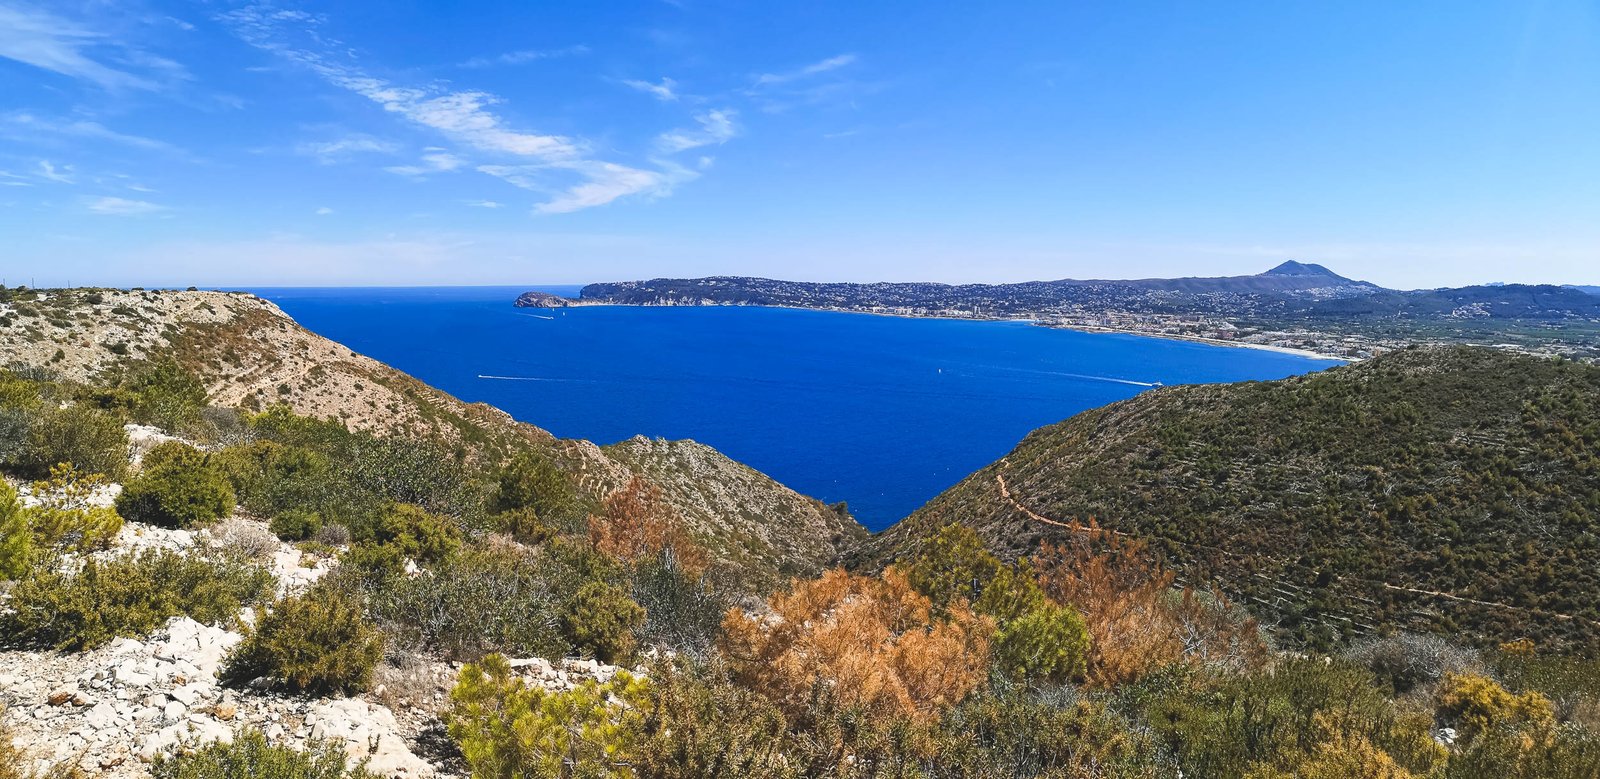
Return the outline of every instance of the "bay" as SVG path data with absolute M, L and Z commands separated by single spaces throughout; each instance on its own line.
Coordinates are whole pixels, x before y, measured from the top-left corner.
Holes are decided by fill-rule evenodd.
M 870 530 L 885 528 L 962 478 L 1005 454 L 1030 430 L 1164 384 L 1274 379 L 1326 368 L 1339 363 L 1268 351 L 1117 334 L 1090 334 L 1012 322 L 919 319 L 776 308 L 595 306 L 552 310 L 514 308 L 511 301 L 530 288 L 573 296 L 576 286 L 526 287 L 362 288 L 252 288 L 310 329 L 468 401 L 488 403 L 559 435 L 609 443 L 641 435 L 701 441 L 807 495 L 831 502 L 844 501 Z

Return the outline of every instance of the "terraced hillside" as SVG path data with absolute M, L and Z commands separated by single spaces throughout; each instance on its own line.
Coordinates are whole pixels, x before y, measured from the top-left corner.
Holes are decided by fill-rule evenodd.
M 1475 348 L 1411 349 L 1317 374 L 1271 382 L 1158 389 L 1035 431 L 1004 459 L 974 474 L 865 547 L 860 559 L 879 561 L 905 553 L 937 528 L 954 521 L 972 526 L 994 547 L 1016 556 L 1065 533 L 1110 532 L 1142 538 L 1193 582 L 1215 582 L 1290 638 L 1318 646 L 1344 637 L 1400 628 L 1428 630 L 1486 645 L 1528 637 L 1543 645 L 1593 652 L 1600 648 L 1600 367 Z M 1103 531 L 1079 529 L 1092 518 Z

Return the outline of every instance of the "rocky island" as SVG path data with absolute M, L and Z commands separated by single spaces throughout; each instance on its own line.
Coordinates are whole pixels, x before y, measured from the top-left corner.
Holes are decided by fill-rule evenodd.
M 529 308 L 561 308 L 573 305 L 576 301 L 554 294 L 536 291 L 530 291 L 520 294 L 513 305 L 518 307 Z

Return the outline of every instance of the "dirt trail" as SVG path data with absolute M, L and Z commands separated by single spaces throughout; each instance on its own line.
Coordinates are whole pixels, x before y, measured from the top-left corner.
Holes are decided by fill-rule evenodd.
M 1338 580 L 1347 580 L 1380 586 L 1387 590 L 1424 595 L 1465 603 L 1551 617 L 1567 621 L 1576 620 L 1596 625 L 1600 623 L 1573 615 L 1476 599 L 1444 592 L 1397 585 L 1386 581 L 1343 576 Z M 1012 495 L 1004 474 L 1008 462 L 1007 458 L 1001 460 L 995 476 L 1001 498 L 1014 510 L 1033 521 L 1074 532 L 1087 533 L 1098 533 L 1139 540 L 1138 536 L 1120 531 L 1052 519 L 1039 514 L 1021 503 Z M 1187 548 L 1208 550 L 1231 556 L 1238 555 L 1225 549 L 1200 545 L 1179 543 Z M 1311 569 L 1313 574 L 1320 574 L 1317 570 Z

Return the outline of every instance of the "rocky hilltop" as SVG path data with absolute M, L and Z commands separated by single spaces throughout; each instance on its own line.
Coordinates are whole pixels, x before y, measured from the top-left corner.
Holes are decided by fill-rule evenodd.
M 247 293 L 106 289 L 49 291 L 17 295 L 0 306 L 0 364 L 39 370 L 64 379 L 79 381 L 114 378 L 140 365 L 164 358 L 176 360 L 204 383 L 210 404 L 254 411 L 280 404 L 304 416 L 336 420 L 353 429 L 434 442 L 492 466 L 526 450 L 556 460 L 580 488 L 579 502 L 592 507 L 640 473 L 655 481 L 695 535 L 712 538 L 739 527 L 741 535 L 723 540 L 751 552 L 740 559 L 763 565 L 756 578 L 774 582 L 776 570 L 817 571 L 841 553 L 832 540 L 844 542 L 864 532 L 856 522 L 709 448 L 686 442 L 678 446 L 622 447 L 627 459 L 616 457 L 588 441 L 561 439 L 490 406 L 464 402 L 395 369 L 306 330 L 269 301 Z M 701 474 L 737 476 L 727 484 L 701 485 L 679 469 L 691 464 L 677 455 L 693 450 L 692 466 Z
M 1029 553 L 1042 541 L 1101 531 L 1141 540 L 1193 582 L 1215 582 L 1286 636 L 1315 645 L 1398 628 L 1435 632 L 1489 645 L 1524 638 L 1593 651 L 1600 646 L 1600 532 L 1594 509 L 1600 501 L 1600 368 L 1474 347 L 1398 351 L 1369 361 L 1281 381 L 1161 388 L 1034 431 L 1008 456 L 967 478 L 868 544 L 863 560 L 903 557 L 939 527 L 956 522 L 973 528 L 995 548 L 1014 556 Z M 1081 530 L 1093 521 L 1104 531 Z

